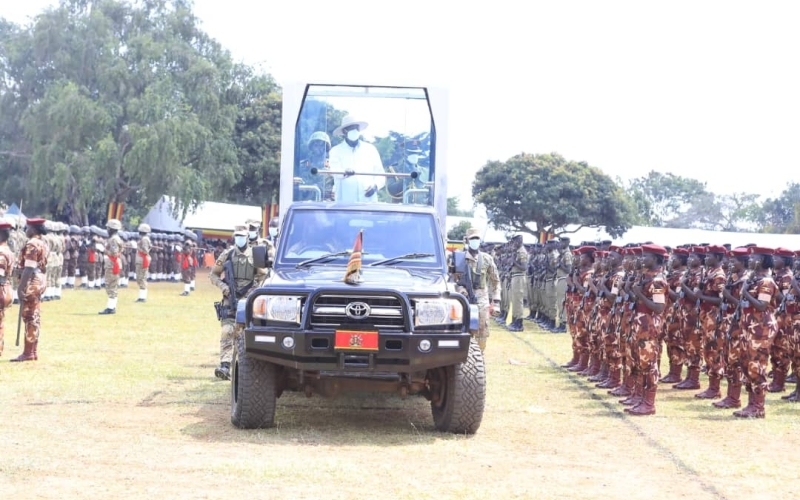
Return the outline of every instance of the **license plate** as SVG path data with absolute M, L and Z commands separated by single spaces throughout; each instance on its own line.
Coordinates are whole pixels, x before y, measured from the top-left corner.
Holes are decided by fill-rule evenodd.
M 377 351 L 379 348 L 379 336 L 377 331 L 360 331 L 338 330 L 335 333 L 335 343 L 334 348 L 338 350 L 358 350 Z

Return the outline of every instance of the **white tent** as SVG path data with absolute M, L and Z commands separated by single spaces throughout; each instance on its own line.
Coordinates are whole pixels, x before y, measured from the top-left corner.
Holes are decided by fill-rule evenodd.
M 172 233 L 179 232 L 183 232 L 183 226 L 179 220 L 173 216 L 172 211 L 173 206 L 171 199 L 166 196 L 163 196 L 150 210 L 144 219 L 143 222 L 148 224 L 154 232 L 168 232 Z
M 184 219 L 180 221 L 172 214 L 174 203 L 174 198 L 165 195 L 153 206 L 143 221 L 149 224 L 154 231 L 175 232 L 183 231 L 183 229 L 197 230 L 217 236 L 224 234 L 229 236 L 235 226 L 242 225 L 249 220 L 262 220 L 262 207 L 254 206 L 230 204 L 214 202 L 202 202 L 194 209 L 190 208 Z

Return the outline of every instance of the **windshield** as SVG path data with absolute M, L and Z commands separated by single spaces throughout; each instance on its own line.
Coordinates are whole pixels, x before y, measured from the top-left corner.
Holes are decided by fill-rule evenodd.
M 354 86 L 309 85 L 301 109 L 295 132 L 293 201 L 369 202 L 432 205 L 435 164 L 435 131 L 426 92 L 423 88 L 364 87 Z
M 406 213 L 346 211 L 327 208 L 318 210 L 297 210 L 292 212 L 279 248 L 278 265 L 294 265 L 329 254 L 352 250 L 359 231 L 363 231 L 362 265 L 411 254 L 432 254 L 424 257 L 410 257 L 393 262 L 391 267 L 417 267 L 438 268 L 443 266 L 443 245 L 432 214 L 420 213 Z M 321 259 L 317 265 L 346 265 L 349 257 L 345 254 Z

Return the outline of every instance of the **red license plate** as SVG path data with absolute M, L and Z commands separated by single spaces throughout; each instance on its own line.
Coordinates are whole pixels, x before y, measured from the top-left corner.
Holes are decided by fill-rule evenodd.
M 379 336 L 378 332 L 372 331 L 360 331 L 338 330 L 335 333 L 335 349 L 340 350 L 360 350 L 377 351 L 379 348 Z

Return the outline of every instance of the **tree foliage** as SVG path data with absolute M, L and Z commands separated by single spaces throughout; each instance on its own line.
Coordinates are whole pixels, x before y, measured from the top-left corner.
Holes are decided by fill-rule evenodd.
M 611 236 L 620 236 L 633 224 L 635 216 L 633 205 L 620 186 L 598 169 L 583 162 L 568 161 L 558 154 L 531 154 L 521 153 L 504 162 L 490 161 L 478 171 L 472 190 L 475 201 L 486 206 L 487 212 L 492 213 L 492 222 L 496 227 L 528 232 L 536 235 L 538 230 L 559 234 L 566 232 L 569 225 L 596 227 L 603 226 Z M 527 226 L 531 221 L 536 223 L 536 229 Z
M 471 223 L 468 221 L 461 221 L 447 232 L 447 236 L 448 240 L 458 241 L 462 241 L 465 237 L 467 232 L 471 227 Z
M 644 225 L 659 227 L 676 227 L 677 222 L 697 198 L 708 194 L 705 183 L 689 178 L 678 176 L 674 174 L 651 171 L 645 176 L 633 180 L 628 187 L 630 195 L 636 205 L 638 216 L 638 222 Z

